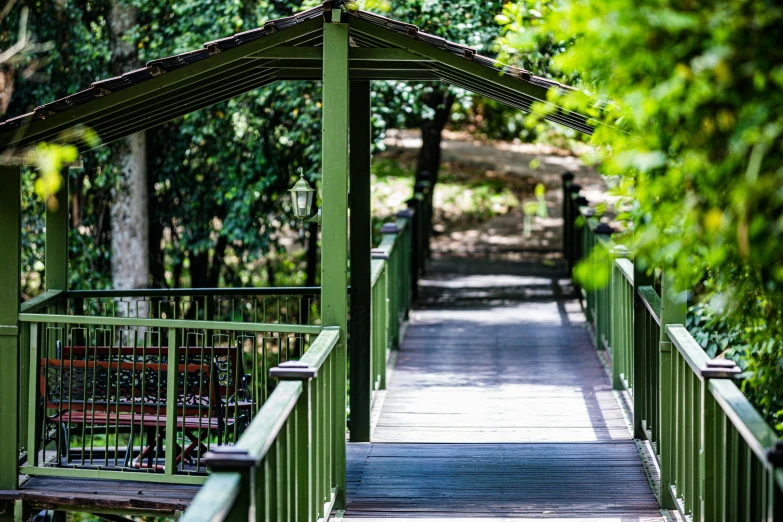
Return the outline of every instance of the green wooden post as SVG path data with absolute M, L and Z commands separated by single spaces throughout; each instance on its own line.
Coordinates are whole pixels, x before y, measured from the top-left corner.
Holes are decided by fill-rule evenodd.
M 350 210 L 351 303 L 351 328 L 349 337 L 351 394 L 351 418 L 350 441 L 355 442 L 369 442 L 372 380 L 370 307 L 371 293 L 371 241 L 372 237 L 370 199 L 371 138 L 370 81 L 351 81 L 350 86 L 350 189 L 351 193 Z
M 660 471 L 661 481 L 661 507 L 665 509 L 675 509 L 676 505 L 671 497 L 669 489 L 671 482 L 673 457 L 672 452 L 672 445 L 674 425 L 674 382 L 672 378 L 672 344 L 666 332 L 666 326 L 673 324 L 685 324 L 687 303 L 685 299 L 675 291 L 673 278 L 664 271 L 662 282 L 661 292 L 660 341 L 660 371 L 659 375 L 660 382 L 659 391 L 660 397 L 659 428 L 660 432 L 659 451 L 661 467 Z
M 339 22 L 341 11 L 337 9 L 332 11 L 333 23 L 323 24 L 323 103 L 322 142 L 323 179 L 322 184 L 322 246 L 321 250 L 322 312 L 322 325 L 327 326 L 336 326 L 340 328 L 340 339 L 334 350 L 335 377 L 337 381 L 331 403 L 334 431 L 332 438 L 332 483 L 338 490 L 335 509 L 345 509 L 346 461 L 345 427 L 346 423 L 346 388 L 347 278 L 347 221 L 349 102 L 349 26 Z
M 412 283 L 413 279 L 412 274 L 413 269 L 412 256 L 412 230 L 414 214 L 411 209 L 405 209 L 396 214 L 399 223 L 404 227 L 404 231 L 402 235 L 402 244 L 401 244 L 403 264 L 401 268 L 401 272 L 404 282 L 402 286 L 403 290 L 403 296 L 404 320 L 408 322 L 411 305 L 412 291 Z
M 646 267 L 641 266 L 638 259 L 634 258 L 633 265 L 634 269 L 633 288 L 633 337 L 632 341 L 633 361 L 633 425 L 634 437 L 640 439 L 646 439 L 642 424 L 642 416 L 647 398 L 647 394 L 651 393 L 650 386 L 645 377 L 646 373 L 644 350 L 646 339 L 645 320 L 646 308 L 638 289 L 643 286 L 649 286 L 653 284 L 653 277 L 647 273 Z
M 418 282 L 420 274 L 420 254 L 419 247 L 421 239 L 420 238 L 419 223 L 421 219 L 419 205 L 419 201 L 415 196 L 407 201 L 408 210 L 410 211 L 411 219 L 410 223 L 411 227 L 411 294 L 410 298 L 412 303 L 416 301 L 418 297 Z
M 4 438 L 0 448 L 0 490 L 15 490 L 18 485 L 18 451 L 19 417 L 18 413 L 19 399 L 19 327 L 18 318 L 20 298 L 21 204 L 21 167 L 2 165 L 0 169 L 0 252 L 0 337 L 0 417 L 3 423 Z M 0 515 L 0 520 L 13 520 L 13 509 L 6 515 Z
M 569 270 L 569 255 L 568 255 L 571 237 L 570 231 L 572 225 L 569 214 L 570 206 L 570 191 L 567 189 L 574 179 L 574 174 L 570 172 L 565 172 L 561 174 L 562 186 L 561 197 L 562 195 L 561 210 L 561 214 L 563 221 L 562 232 L 562 250 L 564 259 L 566 263 L 566 270 Z
M 623 390 L 624 386 L 621 375 L 622 371 L 625 366 L 625 340 L 621 338 L 624 327 L 623 320 L 624 292 L 625 278 L 615 265 L 615 259 L 629 258 L 629 251 L 624 245 L 617 245 L 610 250 L 611 264 L 611 278 L 609 298 L 610 318 L 608 325 L 610 332 L 610 345 L 612 353 L 612 385 L 614 390 Z
M 701 520 L 696 522 L 710 522 L 718 519 L 718 504 L 722 496 L 718 488 L 718 461 L 721 452 L 720 445 L 718 415 L 718 405 L 709 388 L 709 379 L 703 377 L 701 381 L 701 419 L 699 463 L 700 478 L 699 491 Z
M 296 426 L 296 490 L 297 502 L 295 519 L 299 521 L 310 521 L 315 510 L 315 482 L 313 472 L 315 455 L 313 449 L 313 423 L 314 407 L 310 380 L 302 380 L 303 390 L 295 410 Z

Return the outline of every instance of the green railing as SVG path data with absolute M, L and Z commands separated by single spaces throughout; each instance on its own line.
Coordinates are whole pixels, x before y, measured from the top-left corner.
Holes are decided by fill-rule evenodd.
M 345 443 L 345 411 L 337 411 L 348 384 L 337 377 L 339 328 L 320 326 L 320 288 L 165 289 L 84 291 L 49 291 L 23 304 L 18 315 L 20 376 L 18 401 L 19 465 L 12 475 L 128 480 L 205 485 L 185 518 L 224 518 L 253 512 L 270 520 L 314 520 L 328 517 L 334 499 L 344 494 L 345 462 L 340 445 Z M 386 386 L 386 364 L 390 351 L 399 348 L 419 277 L 428 258 L 432 210 L 429 186 L 421 186 L 397 218 L 382 228 L 382 239 L 371 255 L 370 314 L 350 321 L 368 321 L 371 334 L 367 349 L 371 370 L 366 387 L 351 388 L 352 395 L 372 394 Z
M 385 271 L 387 275 L 386 289 L 390 316 L 388 323 L 389 337 L 388 344 L 389 348 L 397 348 L 404 333 L 401 329 L 407 319 L 411 301 L 411 231 L 410 220 L 406 218 L 399 218 L 393 223 L 386 223 L 381 229 L 383 238 L 377 248 L 373 249 L 372 256 L 374 260 L 383 260 L 388 267 Z
M 628 392 L 632 399 L 634 437 L 649 440 L 660 474 L 660 484 L 656 494 L 662 508 L 678 510 L 684 518 L 702 522 L 723 521 L 783 521 L 783 443 L 732 380 L 740 372 L 731 360 L 710 359 L 684 326 L 686 303 L 682 293 L 676 293 L 665 273 L 649 274 L 634 263 L 624 247 L 615 246 L 586 209 L 586 202 L 573 187 L 571 178 L 564 177 L 564 216 L 566 220 L 563 250 L 569 269 L 585 257 L 596 244 L 609 250 L 611 281 L 607 287 L 591 292 L 581 291 L 586 315 L 595 335 L 596 347 L 611 356 L 613 389 Z
M 615 247 L 612 251 L 613 257 L 618 259 L 612 266 L 609 296 L 610 317 L 617 320 L 610 320 L 609 330 L 610 334 L 609 344 L 613 358 L 612 363 L 612 377 L 614 389 L 623 389 L 632 391 L 634 385 L 633 318 L 634 289 L 633 284 L 633 264 L 626 257 L 628 252 L 622 247 Z
M 371 382 L 374 391 L 385 389 L 387 352 L 389 348 L 389 304 L 387 299 L 389 282 L 386 262 L 382 259 L 373 259 L 371 279 L 372 283 L 371 302 L 371 359 L 372 377 Z
M 320 287 L 287 287 L 277 288 L 268 288 L 156 289 L 128 290 L 84 290 L 67 292 L 67 309 L 69 314 L 111 317 L 165 318 L 282 324 L 320 324 Z
M 19 315 L 27 364 L 25 428 L 22 451 L 27 453 L 20 474 L 193 483 L 204 483 L 206 471 L 202 456 L 214 446 L 236 442 L 275 386 L 267 377 L 267 368 L 307 353 L 311 337 L 320 333 L 320 326 L 127 317 L 84 316 L 23 313 Z
M 246 520 L 249 515 L 266 520 L 289 520 L 312 521 L 328 518 L 332 504 L 338 494 L 339 474 L 344 472 L 345 464 L 331 460 L 333 445 L 345 443 L 345 427 L 337 421 L 341 418 L 329 409 L 329 398 L 345 392 L 345 382 L 339 382 L 330 375 L 332 349 L 338 341 L 337 329 L 325 328 L 298 362 L 290 361 L 271 369 L 269 375 L 294 382 L 281 382 L 269 397 L 234 447 L 217 447 L 205 460 L 212 473 L 183 517 L 187 522 L 206 521 L 214 522 L 227 519 Z M 386 364 L 389 351 L 399 347 L 410 308 L 417 277 L 428 254 L 417 242 L 418 237 L 429 238 L 425 229 L 430 225 L 421 216 L 429 200 L 420 194 L 411 211 L 399 213 L 395 221 L 382 226 L 382 240 L 372 252 L 371 269 L 371 297 L 369 362 L 371 370 L 367 389 L 351 389 L 351 395 L 384 389 L 386 384 Z
M 335 353 L 333 349 L 339 338 L 339 329 L 325 328 L 298 362 L 289 362 L 272 369 L 270 373 L 281 381 L 235 446 L 217 449 L 207 455 L 206 460 L 212 473 L 182 518 L 186 522 L 230 520 L 315 520 L 327 518 L 338 492 L 340 470 L 332 458 L 334 444 L 345 444 L 344 416 L 331 411 L 331 398 L 345 391 L 345 382 L 333 373 Z

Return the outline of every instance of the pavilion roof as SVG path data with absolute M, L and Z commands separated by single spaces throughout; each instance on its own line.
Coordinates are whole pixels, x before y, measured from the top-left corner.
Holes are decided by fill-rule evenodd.
M 86 89 L 35 108 L 32 112 L 0 122 L 0 147 L 24 146 L 40 141 L 56 142 L 69 140 L 68 131 L 79 125 L 90 127 L 107 143 L 280 80 L 320 80 L 322 60 L 322 24 L 331 22 L 332 8 L 338 2 L 327 3 L 288 17 L 268 21 L 261 27 L 205 43 L 202 48 L 149 62 L 143 67 L 119 76 L 95 82 Z M 342 22 L 350 24 L 350 79 L 440 81 L 474 92 L 526 112 L 534 111 L 533 103 L 551 104 L 545 95 L 550 88 L 568 90 L 572 88 L 520 68 L 501 64 L 494 59 L 480 55 L 474 49 L 421 31 L 416 26 L 361 10 L 343 11 Z M 541 115 L 547 119 L 587 134 L 593 131 L 585 116 L 557 107 L 552 107 Z

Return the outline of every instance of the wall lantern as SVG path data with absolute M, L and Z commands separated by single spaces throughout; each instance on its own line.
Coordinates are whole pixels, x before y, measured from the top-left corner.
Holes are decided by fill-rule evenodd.
M 320 210 L 314 207 L 314 195 L 315 191 L 304 178 L 303 173 L 303 169 L 299 167 L 299 172 L 300 178 L 290 190 L 294 210 L 294 214 L 297 219 L 304 221 L 320 222 Z

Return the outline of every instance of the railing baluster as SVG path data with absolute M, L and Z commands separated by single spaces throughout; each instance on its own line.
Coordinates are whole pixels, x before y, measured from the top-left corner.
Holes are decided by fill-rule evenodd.
M 178 400 L 178 362 L 177 329 L 172 327 L 168 329 L 167 344 L 166 403 L 165 415 L 166 419 L 165 442 L 165 458 L 164 462 L 165 474 L 170 476 L 175 474 L 175 462 L 176 430 L 178 410 L 177 404 Z

